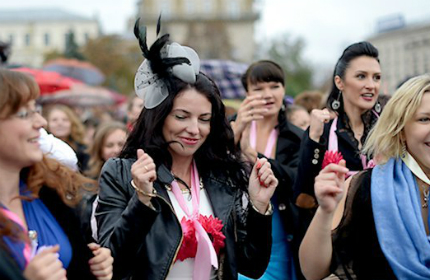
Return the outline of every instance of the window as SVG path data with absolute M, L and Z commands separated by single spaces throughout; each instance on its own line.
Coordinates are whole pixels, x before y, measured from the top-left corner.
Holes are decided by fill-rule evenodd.
M 212 13 L 213 9 L 213 1 L 211 0 L 206 0 L 204 1 L 203 2 L 203 9 L 204 13 L 208 14 Z
M 26 34 L 25 37 L 24 41 L 25 45 L 26 46 L 30 46 L 31 42 L 31 36 L 30 34 Z
M 172 9 L 171 5 L 170 0 L 158 0 L 159 13 L 160 11 L 162 15 L 162 17 L 169 18 L 171 15 L 171 9 Z
M 195 13 L 195 1 L 191 0 L 186 0 L 185 3 L 185 11 L 187 14 L 191 14 Z M 207 2 L 209 2 L 208 0 Z
M 236 18 L 239 17 L 240 13 L 240 4 L 238 0 L 230 0 L 228 3 L 228 14 L 231 16 Z
M 88 37 L 90 37 L 89 34 L 90 33 L 84 33 L 84 39 L 86 44 L 88 42 L 90 38 Z
M 49 46 L 50 44 L 50 35 L 49 33 L 45 33 L 44 36 L 44 42 L 45 46 Z

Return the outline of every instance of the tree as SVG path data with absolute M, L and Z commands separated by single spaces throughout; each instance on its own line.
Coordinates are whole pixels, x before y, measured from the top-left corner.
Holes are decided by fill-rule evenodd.
M 66 39 L 66 46 L 64 54 L 64 57 L 68 58 L 72 58 L 80 60 L 85 60 L 85 58 L 83 54 L 79 51 L 79 47 L 76 42 L 75 40 L 74 33 L 75 32 L 71 31 L 67 34 Z
M 105 85 L 121 93 L 128 95 L 134 91 L 134 78 L 136 71 L 143 60 L 144 59 L 139 48 L 136 40 L 125 40 L 115 35 L 108 36 L 103 36 L 96 39 L 89 40 L 87 44 L 83 49 L 83 53 L 88 61 L 95 65 L 97 67 L 105 74 L 106 78 Z
M 302 52 L 305 46 L 303 39 L 299 38 L 295 39 L 291 38 L 287 33 L 272 40 L 265 49 L 263 48 L 261 52 L 260 59 L 269 59 L 276 62 L 284 69 L 286 77 L 285 79 L 286 83 L 286 94 L 294 97 L 301 92 L 313 88 L 312 83 L 313 72 L 310 64 L 304 60 Z

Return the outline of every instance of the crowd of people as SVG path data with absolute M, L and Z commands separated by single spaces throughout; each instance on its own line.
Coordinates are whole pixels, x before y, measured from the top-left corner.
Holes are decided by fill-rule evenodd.
M 247 95 L 234 113 L 227 114 L 217 84 L 200 70 L 200 58 L 193 49 L 171 41 L 168 33 L 161 36 L 148 48 L 145 31 L 137 20 L 134 31 L 144 58 L 135 76 L 135 93 L 128 103 L 127 121 L 94 121 L 86 128 L 76 111 L 65 105 L 48 106 L 42 110 L 38 105 L 39 87 L 28 74 L 0 68 L 0 278 L 36 280 L 81 279 L 253 279 L 276 280 L 327 279 L 430 279 L 429 207 L 430 197 L 430 75 L 413 77 L 400 86 L 388 101 L 381 98 L 379 92 L 382 74 L 378 50 L 368 42 L 358 42 L 347 47 L 334 66 L 331 89 L 327 97 L 319 91 L 306 91 L 297 96 L 293 104 L 287 104 L 284 99 L 286 83 L 284 69 L 274 61 L 262 60 L 251 63 L 241 79 Z

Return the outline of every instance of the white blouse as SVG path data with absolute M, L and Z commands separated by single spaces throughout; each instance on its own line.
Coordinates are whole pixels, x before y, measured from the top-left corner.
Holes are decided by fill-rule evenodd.
M 195 262 L 194 258 L 188 258 L 183 261 L 177 260 L 173 265 L 166 279 L 169 280 L 189 280 L 193 278 L 194 262 Z M 205 189 L 200 189 L 200 195 L 199 214 L 206 216 L 214 215 L 213 210 Z M 176 199 L 172 191 L 167 191 L 171 202 L 179 221 L 181 221 L 185 214 Z M 191 213 L 193 210 L 192 200 L 190 193 L 182 194 L 189 210 Z M 210 278 L 208 279 L 216 279 L 216 269 L 212 268 Z

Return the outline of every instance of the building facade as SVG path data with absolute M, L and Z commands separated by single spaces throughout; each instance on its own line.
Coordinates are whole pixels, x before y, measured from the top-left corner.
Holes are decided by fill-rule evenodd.
M 152 44 L 156 37 L 156 25 L 158 18 L 161 12 L 161 19 L 162 33 L 170 33 L 172 40 L 184 45 L 190 46 L 196 50 L 202 59 L 228 59 L 248 63 L 252 61 L 254 57 L 255 48 L 254 35 L 255 30 L 254 25 L 255 21 L 259 18 L 259 13 L 254 10 L 254 0 L 140 0 L 137 3 L 137 11 L 136 18 L 141 17 L 141 24 L 147 25 L 148 39 L 148 45 Z M 130 25 L 134 24 L 135 19 L 131 19 Z
M 379 49 L 383 80 L 381 92 L 389 94 L 393 94 L 398 86 L 408 78 L 418 75 L 430 72 L 430 21 L 418 24 L 398 26 L 400 28 L 392 28 L 386 31 L 382 30 L 377 34 L 367 40 Z
M 11 44 L 11 54 L 9 59 L 9 63 L 34 67 L 39 67 L 43 64 L 45 54 L 53 51 L 64 52 L 68 35 L 73 32 L 75 41 L 78 46 L 84 45 L 89 39 L 98 37 L 100 34 L 100 26 L 97 20 L 75 15 L 58 9 L 49 9 L 47 10 L 4 10 L 0 11 L 0 41 L 6 42 Z

